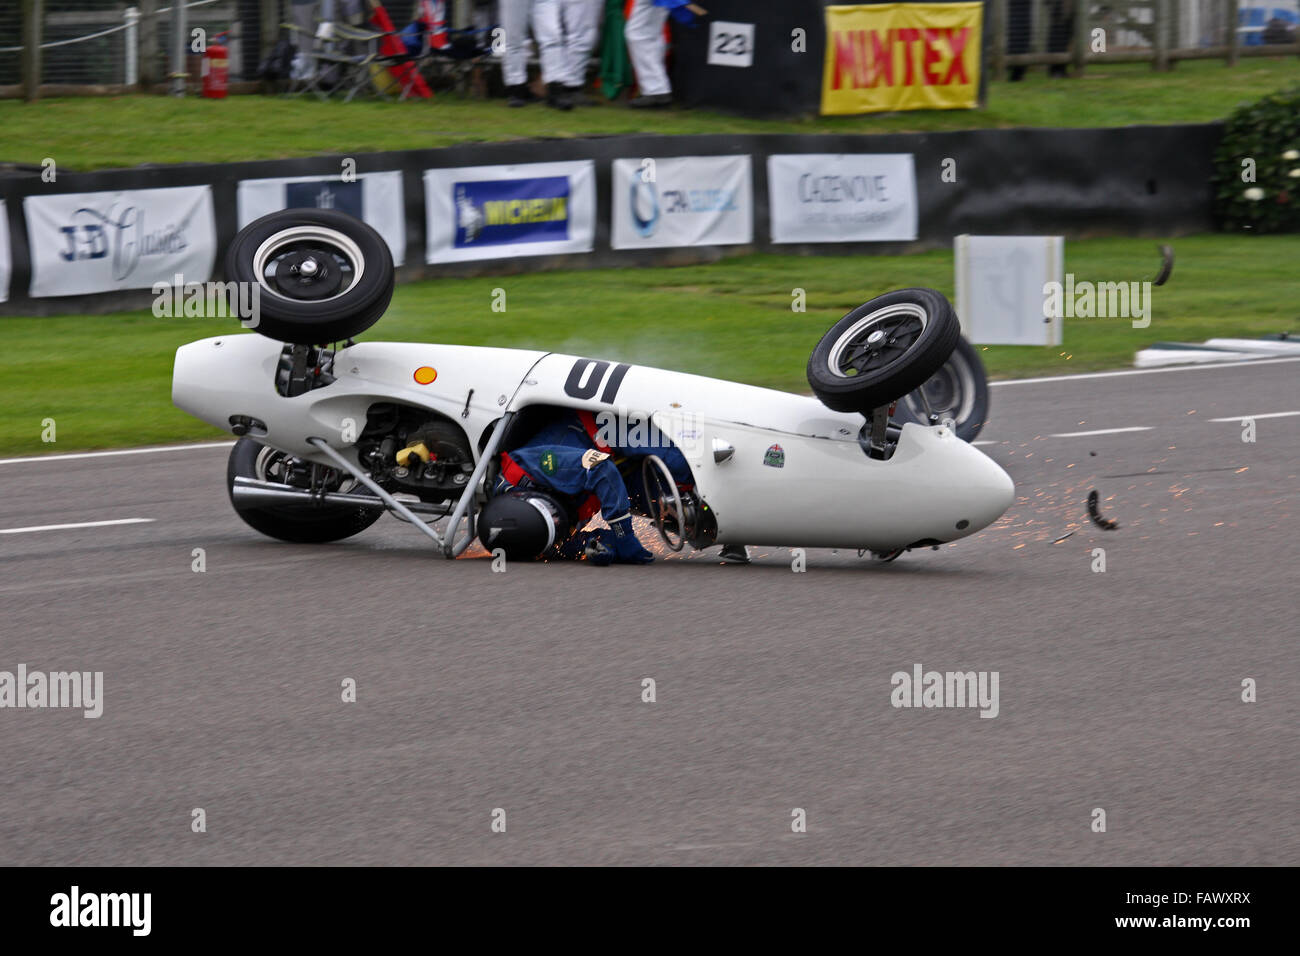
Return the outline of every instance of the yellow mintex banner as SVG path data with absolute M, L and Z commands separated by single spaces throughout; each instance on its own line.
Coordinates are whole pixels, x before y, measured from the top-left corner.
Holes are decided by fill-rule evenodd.
M 832 115 L 901 110 L 974 108 L 977 104 L 980 73 L 982 3 L 902 3 L 826 7 L 827 38 L 821 107 L 823 115 Z

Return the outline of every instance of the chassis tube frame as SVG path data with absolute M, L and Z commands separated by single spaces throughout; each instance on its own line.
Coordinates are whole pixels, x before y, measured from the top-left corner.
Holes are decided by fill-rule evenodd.
M 342 468 L 375 494 L 391 511 L 404 518 L 433 540 L 438 547 L 446 552 L 446 544 L 442 536 L 401 502 L 384 489 L 358 466 L 349 461 L 335 449 L 330 446 L 325 439 L 318 437 L 308 437 L 307 443 L 319 449 Z

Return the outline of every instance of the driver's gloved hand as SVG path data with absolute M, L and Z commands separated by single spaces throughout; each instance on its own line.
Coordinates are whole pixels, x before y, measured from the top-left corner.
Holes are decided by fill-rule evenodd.
M 587 560 L 592 564 L 599 567 L 607 566 L 613 563 L 615 559 L 615 553 L 612 546 L 613 542 L 613 534 L 610 530 L 601 529 L 589 533 L 584 546 L 584 553 Z
M 654 561 L 654 555 L 642 546 L 634 534 L 630 513 L 608 521 L 613 538 L 608 543 L 612 546 L 615 562 L 626 564 L 648 564 Z

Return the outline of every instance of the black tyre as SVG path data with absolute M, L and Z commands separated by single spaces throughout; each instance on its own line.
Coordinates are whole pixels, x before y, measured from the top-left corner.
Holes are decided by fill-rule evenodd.
M 366 330 L 382 316 L 391 299 L 396 279 L 391 254 L 384 239 L 369 225 L 339 211 L 322 209 L 290 209 L 269 214 L 249 224 L 237 234 L 226 251 L 225 270 L 228 281 L 254 283 L 260 287 L 256 331 L 274 339 L 295 344 L 316 345 L 343 341 Z
M 836 411 L 868 414 L 872 409 L 889 404 L 920 386 L 946 362 L 960 335 L 958 319 L 945 296 L 931 289 L 915 288 L 892 292 L 875 298 L 851 311 L 825 334 L 813 351 L 807 366 L 807 378 L 814 393 L 829 408 Z
M 927 407 L 942 420 L 948 418 L 954 419 L 956 435 L 968 442 L 973 441 L 989 418 L 990 396 L 986 373 L 977 350 L 963 337 L 959 337 L 956 347 L 945 364 L 920 387 L 907 395 L 899 403 L 895 416 L 896 421 L 927 423 Z
M 236 512 L 249 526 L 268 536 L 293 543 L 324 543 L 352 536 L 367 528 L 380 518 L 384 509 L 337 505 L 272 508 L 236 503 L 233 493 L 234 478 L 240 476 L 266 481 L 277 481 L 300 487 L 308 487 L 311 465 L 246 437 L 240 439 L 233 448 L 228 461 L 227 482 L 232 504 Z M 329 490 L 347 490 L 337 470 L 326 469 L 326 484 Z

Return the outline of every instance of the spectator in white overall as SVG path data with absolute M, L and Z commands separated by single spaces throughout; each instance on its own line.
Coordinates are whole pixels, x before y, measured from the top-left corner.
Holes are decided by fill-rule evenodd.
M 583 92 L 586 84 L 588 66 L 598 41 L 603 14 L 604 0 L 560 0 L 560 15 L 565 55 L 566 72 L 562 82 L 574 105 L 588 105 L 592 102 L 586 99 Z
M 681 22 L 692 23 L 695 16 L 704 16 L 708 11 L 687 0 L 636 0 L 625 26 L 625 35 L 629 57 L 636 75 L 640 95 L 630 101 L 629 105 L 638 108 L 666 108 L 672 104 L 671 85 L 665 64 L 665 51 L 664 26 L 670 13 Z
M 520 107 L 536 99 L 527 86 L 527 37 L 530 25 L 537 46 L 543 80 L 547 88 L 546 102 L 551 107 L 567 111 L 573 107 L 563 83 L 568 69 L 560 24 L 560 0 L 501 0 L 501 25 L 505 32 L 505 47 L 503 67 L 504 80 L 509 96 L 509 106 Z

